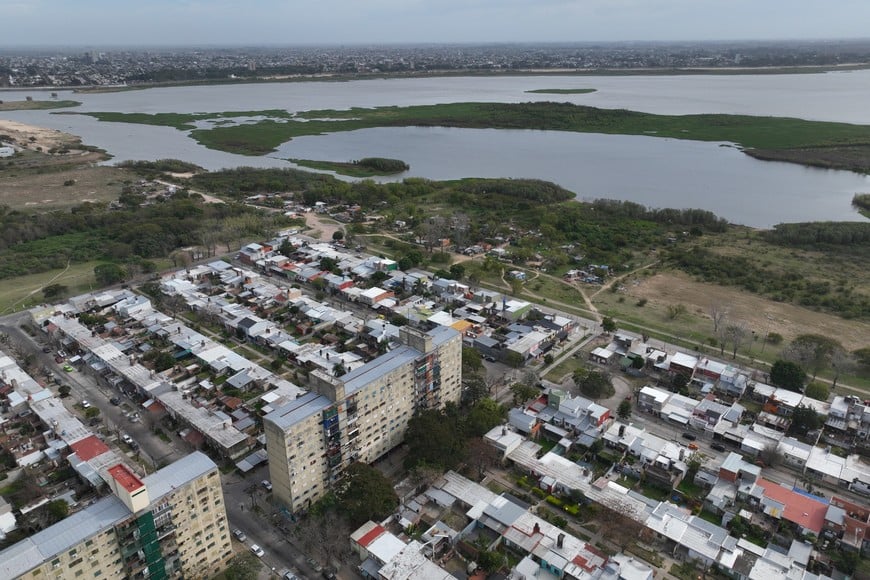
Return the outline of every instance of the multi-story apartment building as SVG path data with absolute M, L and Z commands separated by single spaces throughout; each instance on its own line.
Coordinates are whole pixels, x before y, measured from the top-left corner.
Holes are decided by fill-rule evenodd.
M 40 579 L 119 578 L 137 579 L 200 578 L 212 576 L 224 567 L 232 555 L 232 551 L 218 467 L 204 454 L 196 452 L 142 479 L 121 463 L 109 469 L 107 480 L 113 493 L 46 529 L 0 552 L 0 578 Z
M 321 497 L 347 466 L 355 461 L 372 462 L 401 443 L 409 420 L 417 409 L 441 408 L 448 402 L 458 403 L 461 395 L 461 334 L 448 327 L 439 327 L 428 332 L 404 326 L 400 331 L 401 346 L 340 377 L 334 377 L 315 370 L 310 377 L 315 390 L 268 414 L 264 421 L 271 478 L 274 496 L 294 511 L 305 508 Z

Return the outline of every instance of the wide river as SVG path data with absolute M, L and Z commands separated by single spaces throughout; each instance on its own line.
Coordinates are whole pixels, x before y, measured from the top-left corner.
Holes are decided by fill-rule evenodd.
M 210 169 L 240 166 L 289 167 L 286 157 L 342 161 L 368 156 L 396 157 L 407 161 L 412 169 L 399 177 L 416 176 L 438 179 L 469 177 L 545 178 L 573 190 L 581 200 L 603 197 L 635 201 L 653 207 L 697 207 L 711 210 L 733 222 L 760 227 L 791 221 L 864 219 L 849 204 L 854 193 L 870 192 L 870 178 L 849 172 L 807 168 L 793 164 L 757 161 L 724 144 L 647 137 L 571 133 L 554 131 L 417 128 L 381 128 L 294 139 L 268 157 L 248 157 L 209 150 L 195 143 L 183 132 L 171 128 L 119 123 L 103 123 L 83 115 L 54 115 L 49 111 L 6 111 L 2 117 L 81 135 L 83 142 L 104 148 L 115 157 L 111 160 L 180 158 Z M 474 101 L 522 102 L 536 100 L 558 100 L 609 108 L 622 108 L 665 114 L 722 113 L 800 117 L 807 119 L 870 124 L 866 95 L 870 93 L 870 70 L 799 75 L 557 76 L 462 77 L 370 80 L 346 82 L 306 82 L 165 88 L 98 94 L 75 94 L 61 90 L 58 97 L 82 101 L 79 111 L 158 112 L 214 112 L 275 109 L 293 111 Z M 587 88 L 598 89 L 595 93 L 579 95 L 529 94 L 528 90 L 544 88 Z M 37 91 L 3 91 L 1 99 L 46 98 Z

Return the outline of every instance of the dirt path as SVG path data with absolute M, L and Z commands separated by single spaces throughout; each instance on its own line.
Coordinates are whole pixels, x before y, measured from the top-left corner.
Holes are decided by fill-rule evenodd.
M 225 203 L 225 201 L 212 195 L 199 191 L 188 188 L 188 191 L 193 194 L 200 195 L 206 203 L 221 204 Z M 163 185 L 177 187 L 178 184 L 160 180 L 156 178 L 154 181 Z M 185 179 L 190 177 L 194 174 L 189 173 L 185 174 L 172 174 L 173 176 Z
M 46 283 L 29 292 L 20 299 L 8 307 L 4 312 L 4 314 L 15 310 L 18 304 L 20 304 L 35 294 L 41 291 L 46 287 L 52 284 L 66 273 L 70 267 L 70 260 L 68 260 L 65 268 L 53 277 Z
M 658 264 L 659 260 L 655 261 L 630 271 L 612 279 L 608 283 L 604 285 L 590 296 L 590 299 L 594 299 L 600 293 L 610 288 L 616 283 L 638 272 L 654 266 Z

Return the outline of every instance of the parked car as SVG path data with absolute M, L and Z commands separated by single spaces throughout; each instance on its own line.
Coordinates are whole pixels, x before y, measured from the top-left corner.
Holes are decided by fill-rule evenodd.
M 317 573 L 318 573 L 322 572 L 323 568 L 322 567 L 317 561 L 310 557 L 306 559 L 306 561 L 311 568 Z
M 268 480 L 262 480 L 261 485 L 268 491 L 272 491 L 273 487 L 270 481 Z
M 133 441 L 132 437 L 128 434 L 124 433 L 125 434 L 122 434 L 121 440 L 126 444 L 130 445 Z
M 690 433 L 686 432 L 684 432 L 683 434 L 682 432 L 682 437 L 690 441 L 694 441 L 696 440 L 696 436 Z
M 717 443 L 713 443 L 715 444 L 711 444 L 711 448 L 716 451 L 724 452 L 726 449 L 724 445 Z
M 260 547 L 256 544 L 252 544 L 250 548 L 251 552 L 257 556 L 258 557 L 262 557 L 265 555 L 265 551 Z
M 74 369 L 71 365 L 67 364 L 66 364 L 62 367 L 65 372 L 73 372 L 74 370 Z
M 121 399 L 118 397 L 113 397 L 109 400 L 112 405 L 117 406 L 121 404 Z
M 53 350 L 50 347 L 46 346 L 45 345 L 42 349 L 43 352 L 45 353 L 49 353 Z
M 246 534 L 241 530 L 237 528 L 232 530 L 232 533 L 235 538 L 240 542 L 244 542 L 247 538 Z
M 82 400 L 81 405 L 83 409 L 87 409 L 91 407 L 91 405 L 88 400 Z
M 689 443 L 688 448 L 689 449 L 694 451 L 699 449 L 699 445 L 693 442 L 691 443 Z

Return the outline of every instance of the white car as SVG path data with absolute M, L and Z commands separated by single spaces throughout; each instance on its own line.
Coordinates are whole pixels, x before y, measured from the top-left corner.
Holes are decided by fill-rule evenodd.
M 123 434 L 121 438 L 123 442 L 127 444 L 131 444 L 133 440 L 130 435 L 126 434 Z
M 252 544 L 250 548 L 251 552 L 254 554 L 258 557 L 263 557 L 265 554 L 264 550 L 256 544 Z
M 81 404 L 83 409 L 87 409 L 91 407 L 91 405 L 88 400 L 82 400 Z
M 272 491 L 273 487 L 270 481 L 268 480 L 262 480 L 261 485 L 268 491 Z

